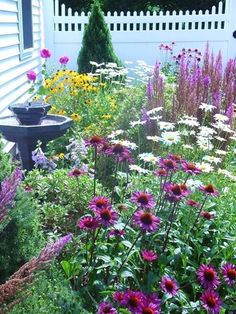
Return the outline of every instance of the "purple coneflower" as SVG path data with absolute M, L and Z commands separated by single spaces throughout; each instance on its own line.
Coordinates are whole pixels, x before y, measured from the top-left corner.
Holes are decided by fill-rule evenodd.
M 190 190 L 188 190 L 186 185 L 184 184 L 166 183 L 164 186 L 164 191 L 166 192 L 166 196 L 169 201 L 177 202 L 181 200 L 183 198 L 187 196 L 191 193 Z
M 207 313 L 212 314 L 218 314 L 220 311 L 220 307 L 222 303 L 217 292 L 209 290 L 207 290 L 202 294 L 200 298 L 202 302 L 203 307 L 207 310 Z
M 135 212 L 134 217 L 134 224 L 140 227 L 143 232 L 155 232 L 159 225 L 160 220 L 159 217 L 156 216 L 149 212 L 142 210 L 138 210 L 140 211 Z
M 130 150 L 122 144 L 120 143 L 115 143 L 117 144 L 112 144 L 106 151 L 107 154 L 111 156 L 114 155 L 120 157 L 122 157 L 125 153 L 130 154 Z
M 113 210 L 111 206 L 107 206 L 100 209 L 95 210 L 95 213 L 98 218 L 99 222 L 105 227 L 108 227 L 114 225 L 118 219 L 118 217 L 119 217 L 117 212 Z
M 135 193 L 134 191 L 130 199 L 131 201 L 131 202 L 135 203 L 138 207 L 145 208 L 149 209 L 154 207 L 155 206 L 155 202 L 153 197 L 152 194 L 144 191 L 136 191 Z
M 227 263 L 222 266 L 221 270 L 226 282 L 227 282 L 228 285 L 232 285 L 236 283 L 236 265 L 229 263 Z
M 182 160 L 181 156 L 175 154 L 169 153 L 168 156 L 169 159 L 171 159 L 177 163 L 181 163 L 182 161 Z
M 211 265 L 208 265 L 202 264 L 199 268 L 197 272 L 197 276 L 200 283 L 204 288 L 209 289 L 215 289 L 220 283 L 220 281 L 216 271 Z
M 217 191 L 212 184 L 209 184 L 205 186 L 200 186 L 199 189 L 206 194 L 214 197 L 219 195 L 218 189 Z
M 107 302 L 103 302 L 99 304 L 98 310 L 97 314 L 117 314 L 117 311 L 116 310 L 111 303 Z
M 71 170 L 68 174 L 70 176 L 75 177 L 79 177 L 85 174 L 86 173 L 83 169 L 75 168 Z
M 151 303 L 145 302 L 145 303 L 141 310 L 136 313 L 139 314 L 157 314 L 161 313 L 160 310 L 160 305 L 155 303 Z
M 131 152 L 127 150 L 128 151 L 125 151 L 121 154 L 119 155 L 118 160 L 119 163 L 123 163 L 126 162 L 130 164 L 134 163 L 134 160 L 131 154 Z
M 175 161 L 169 158 L 160 158 L 159 160 L 159 164 L 162 169 L 163 167 L 166 171 L 170 171 L 172 172 L 177 170 L 177 165 Z
M 151 262 L 155 261 L 158 257 L 156 253 L 154 251 L 150 250 L 145 250 L 141 251 L 141 253 L 143 260 L 148 261 L 146 262 Z
M 166 177 L 168 174 L 165 168 L 161 168 L 156 170 L 152 173 L 156 176 L 163 177 Z
M 120 304 L 122 303 L 124 297 L 124 293 L 119 291 L 116 291 L 113 296 L 114 300 Z
M 98 219 L 91 216 L 85 216 L 81 218 L 77 223 L 77 227 L 79 227 L 81 229 L 86 230 L 88 231 L 93 230 L 99 227 L 100 224 L 99 223 Z
M 215 216 L 215 214 L 211 212 L 203 211 L 202 210 L 200 214 L 201 216 L 202 217 L 206 219 L 206 220 L 210 220 L 214 218 Z
M 186 204 L 192 207 L 199 208 L 201 207 L 201 204 L 198 202 L 191 199 L 188 199 L 186 202 Z
M 143 293 L 142 292 L 138 292 L 129 290 L 126 292 L 124 292 L 123 297 L 123 301 L 122 299 L 121 304 L 127 307 L 131 313 L 136 313 L 141 310 L 144 304 L 145 297 Z
M 92 136 L 89 138 L 85 140 L 85 144 L 86 146 L 90 146 L 97 147 L 104 144 L 105 143 L 105 139 L 102 137 L 97 135 L 93 135 L 95 136 Z
M 195 165 L 195 164 L 187 162 L 183 162 L 182 165 L 182 169 L 183 171 L 192 175 L 196 175 L 201 173 L 203 171 Z
M 108 232 L 109 237 L 114 237 L 118 238 L 124 236 L 125 234 L 125 230 L 115 229 L 113 229 Z
M 97 196 L 93 197 L 91 201 L 90 200 L 88 207 L 89 205 L 89 208 L 93 210 L 97 210 L 110 206 L 111 204 L 110 200 L 107 197 L 103 196 Z
M 177 282 L 172 278 L 168 276 L 163 276 L 161 281 L 161 285 L 160 285 L 163 292 L 172 295 L 170 296 L 175 296 L 178 292 L 179 288 Z

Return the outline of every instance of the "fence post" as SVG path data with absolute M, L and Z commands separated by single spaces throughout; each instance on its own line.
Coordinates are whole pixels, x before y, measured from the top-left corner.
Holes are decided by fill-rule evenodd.
M 42 0 L 43 12 L 43 19 L 44 39 L 44 43 L 45 47 L 49 49 L 52 53 L 52 55 L 50 59 L 50 63 L 54 64 L 55 62 L 55 48 L 54 29 L 54 0 Z
M 229 19 L 229 38 L 228 57 L 231 58 L 235 58 L 236 56 L 236 0 L 226 0 L 226 11 L 228 15 Z

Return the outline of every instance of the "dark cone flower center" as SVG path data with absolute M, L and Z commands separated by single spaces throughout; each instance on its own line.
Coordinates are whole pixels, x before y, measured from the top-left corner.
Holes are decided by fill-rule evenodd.
M 92 136 L 90 140 L 91 143 L 94 144 L 99 144 L 101 141 L 101 137 L 94 135 L 96 136 Z
M 137 307 L 139 302 L 139 300 L 137 296 L 132 296 L 129 300 L 129 302 L 128 302 L 131 307 Z
M 124 150 L 124 146 L 121 144 L 115 144 L 113 148 L 113 153 L 118 154 L 122 153 Z
M 175 184 L 171 189 L 174 195 L 181 195 L 182 193 L 181 187 L 179 185 Z
M 96 201 L 96 207 L 101 208 L 106 206 L 107 204 L 106 200 L 101 200 L 103 199 Z
M 165 162 L 165 166 L 171 169 L 175 168 L 174 167 L 174 162 L 171 160 L 166 160 Z
M 215 277 L 215 273 L 214 270 L 208 269 L 209 270 L 205 270 L 204 274 L 204 278 L 208 281 L 213 281 Z
M 141 194 L 138 198 L 138 202 L 142 204 L 143 205 L 147 205 L 148 203 L 148 196 L 144 194 Z
M 229 279 L 234 280 L 236 280 L 236 270 L 234 269 L 229 269 L 227 272 L 227 277 L 228 275 Z
M 187 169 L 193 171 L 197 170 L 196 169 L 196 166 L 192 163 L 188 163 L 187 165 Z
M 165 283 L 166 289 L 171 292 L 172 290 L 173 292 L 174 286 L 174 285 L 172 281 L 171 280 L 167 280 Z
M 155 313 L 151 308 L 147 307 L 145 309 L 144 307 L 142 314 L 155 314 Z
M 103 209 L 100 214 L 101 218 L 104 220 L 109 221 L 112 217 L 111 213 L 109 209 Z
M 214 188 L 212 184 L 210 184 L 205 187 L 205 191 L 208 193 L 214 193 L 214 191 L 215 193 Z
M 144 213 L 141 217 L 141 222 L 146 225 L 151 225 L 153 221 L 152 216 L 152 214 L 148 213 Z
M 206 302 L 207 304 L 210 308 L 214 308 L 216 306 L 216 302 L 217 303 L 215 298 L 213 297 L 215 296 L 209 296 Z

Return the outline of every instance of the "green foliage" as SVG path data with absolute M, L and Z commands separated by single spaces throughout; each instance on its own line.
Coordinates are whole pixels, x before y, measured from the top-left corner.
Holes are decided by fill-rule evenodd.
M 55 228 L 62 233 L 70 231 L 74 232 L 76 220 L 82 215 L 93 192 L 93 179 L 88 176 L 84 176 L 77 178 L 71 177 L 68 175 L 69 171 L 68 169 L 58 169 L 51 173 L 45 173 L 42 171 L 36 170 L 31 172 L 27 177 L 25 183 L 26 184 L 32 187 L 34 197 L 37 197 L 38 203 L 38 208 L 40 217 L 40 221 L 47 231 Z M 86 193 L 83 192 L 86 188 Z
M 80 302 L 73 292 L 72 292 L 70 287 L 63 277 L 60 271 L 56 268 L 56 264 L 49 269 L 38 274 L 35 281 L 26 291 L 26 295 L 29 294 L 27 298 L 21 303 L 15 306 L 8 314 L 36 314 L 44 314 L 48 313 L 53 314 L 78 314 L 76 313 L 90 314 L 86 310 L 81 308 Z
M 0 282 L 2 282 L 10 275 L 14 272 L 24 263 L 37 254 L 42 246 L 43 240 L 38 218 L 35 202 L 29 194 L 21 190 L 18 192 L 15 203 L 9 212 L 7 223 L 4 224 L 5 228 L 1 231 L 0 252 L 0 267 L 1 271 L 0 276 Z
M 88 24 L 85 29 L 82 45 L 81 51 L 79 52 L 78 61 L 79 72 L 83 73 L 87 73 L 91 71 L 91 66 L 89 62 L 94 61 L 98 63 L 106 62 L 113 62 L 117 64 L 121 64 L 118 58 L 117 58 L 113 49 L 110 33 L 105 21 L 98 1 L 96 0 L 93 4 L 91 13 Z
M 3 144 L 1 136 L 0 137 L 0 182 L 10 173 L 11 169 L 11 164 L 9 162 L 10 158 L 9 154 L 3 152 Z

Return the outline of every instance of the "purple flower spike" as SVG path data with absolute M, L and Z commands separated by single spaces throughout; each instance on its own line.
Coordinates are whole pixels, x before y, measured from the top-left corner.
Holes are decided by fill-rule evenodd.
M 135 193 L 134 191 L 130 199 L 131 201 L 131 202 L 135 203 L 138 207 L 149 209 L 154 207 L 155 206 L 155 202 L 153 197 L 152 194 L 149 193 L 144 191 L 136 191 Z

